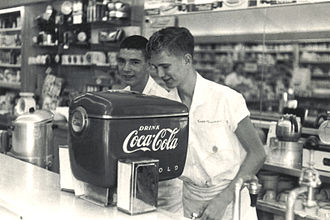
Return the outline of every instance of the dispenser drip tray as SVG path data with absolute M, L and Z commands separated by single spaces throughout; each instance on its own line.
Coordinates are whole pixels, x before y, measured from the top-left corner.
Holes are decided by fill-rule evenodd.
M 105 188 L 96 186 L 86 183 L 84 183 L 84 195 L 80 196 L 80 198 L 100 206 L 115 206 L 116 204 L 116 202 L 115 189 L 109 188 Z

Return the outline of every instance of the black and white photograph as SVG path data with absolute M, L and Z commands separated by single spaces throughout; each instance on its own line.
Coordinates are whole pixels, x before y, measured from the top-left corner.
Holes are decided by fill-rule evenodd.
M 330 0 L 0 0 L 0 220 L 7 220 L 199 220 L 330 220 Z

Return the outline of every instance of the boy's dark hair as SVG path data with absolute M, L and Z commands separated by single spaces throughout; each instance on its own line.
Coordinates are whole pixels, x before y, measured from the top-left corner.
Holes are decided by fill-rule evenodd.
M 120 44 L 120 49 L 133 49 L 142 51 L 146 58 L 146 46 L 148 42 L 148 41 L 145 37 L 138 35 L 133 35 L 124 39 Z
M 151 36 L 147 45 L 147 55 L 150 57 L 152 53 L 157 53 L 164 49 L 171 53 L 171 54 L 178 55 L 183 55 L 187 53 L 191 54 L 193 57 L 194 49 L 194 38 L 188 29 L 183 27 L 167 27 L 156 32 Z

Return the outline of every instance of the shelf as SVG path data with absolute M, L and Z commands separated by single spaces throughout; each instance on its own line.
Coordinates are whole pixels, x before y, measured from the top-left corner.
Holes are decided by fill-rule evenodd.
M 213 68 L 202 68 L 196 67 L 196 70 L 202 72 L 213 72 L 216 70 Z
M 19 64 L 12 64 L 0 63 L 0 67 L 15 68 L 19 68 L 22 66 Z
M 263 10 L 267 9 L 270 10 L 273 8 L 278 8 L 292 6 L 304 5 L 308 5 L 312 3 L 308 3 L 302 2 L 304 3 L 291 2 L 293 3 L 286 3 L 276 4 L 266 5 L 266 4 L 254 6 L 248 6 L 244 8 L 242 7 L 237 6 L 223 5 L 220 9 L 210 10 L 193 11 L 189 12 L 180 12 L 169 14 L 149 15 L 144 15 L 147 17 L 160 17 L 179 16 L 185 16 L 203 14 L 209 14 L 220 13 L 236 11 L 250 11 Z
M 117 20 L 103 21 L 99 21 L 87 23 L 87 25 L 91 25 L 93 29 L 94 28 L 106 28 L 117 27 L 121 27 L 130 26 L 131 24 L 130 20 L 128 19 L 126 19 L 121 20 Z
M 330 76 L 328 75 L 311 75 L 311 78 L 314 79 L 330 79 Z
M 252 122 L 256 127 L 265 129 L 269 129 L 269 127 L 272 122 L 277 122 L 273 120 L 274 121 L 268 121 L 257 119 L 251 119 Z M 302 134 L 314 135 L 318 135 L 318 129 L 312 128 L 302 127 Z
M 243 49 L 244 50 L 227 49 L 213 49 L 215 50 L 209 49 L 204 50 L 202 49 L 199 49 L 194 51 L 194 52 L 199 53 L 231 53 L 235 52 L 244 53 L 293 53 L 293 50 L 275 50 L 266 49 L 265 51 L 261 50 Z
M 110 51 L 118 51 L 119 49 L 119 43 L 117 42 L 105 43 L 107 42 L 101 42 L 97 44 L 90 44 L 90 49 L 93 50 L 101 50 L 105 51 L 103 50 Z
M 15 83 L 13 82 L 8 82 L 0 81 L 0 88 L 7 88 L 12 89 L 19 90 L 21 86 L 21 84 L 16 82 Z
M 307 60 L 300 60 L 300 63 L 303 64 L 330 64 L 330 61 L 319 61 L 315 60 L 311 61 Z
M 330 49 L 304 49 L 300 48 L 299 51 L 302 52 L 313 52 L 326 53 L 330 52 Z
M 194 59 L 195 62 L 202 63 L 215 63 L 218 61 L 214 60 L 209 59 L 211 60 L 201 59 Z
M 257 202 L 257 209 L 262 211 L 272 213 L 281 216 L 285 217 L 286 212 L 286 208 L 284 204 L 281 204 L 277 202 L 270 202 L 262 200 L 259 199 Z M 306 217 L 306 213 L 302 211 L 295 211 L 295 219 L 298 220 L 302 220 L 300 219 L 307 220 L 320 220 L 320 218 L 316 216 L 311 216 L 307 215 Z
M 274 50 L 266 49 L 265 51 L 261 50 L 244 50 L 244 52 L 253 53 L 293 53 L 293 50 Z
M 266 170 L 274 172 L 288 175 L 298 177 L 300 177 L 301 171 L 301 169 L 289 168 L 281 166 L 268 163 L 265 163 L 262 168 L 264 170 Z M 323 183 L 330 183 L 330 172 L 322 171 L 318 170 L 319 174 L 320 174 L 320 178 Z
M 111 64 L 61 64 L 61 66 L 65 66 L 78 67 L 98 67 L 103 68 L 107 67 L 105 68 L 115 69 L 115 67 L 110 65 Z
M 52 48 L 56 48 L 57 49 L 59 45 L 57 44 L 33 44 L 33 46 L 38 47 Z
M 0 28 L 0 32 L 18 32 L 22 30 L 22 28 L 18 27 L 20 28 Z
M 115 27 L 121 27 L 130 26 L 131 24 L 130 20 L 128 19 L 124 20 L 123 18 L 123 20 L 119 20 L 101 21 L 87 22 L 76 24 L 66 24 L 58 25 L 59 28 L 66 29 L 79 28 L 90 29 L 88 28 L 98 29 L 102 28 L 103 29 L 107 28 L 107 29 Z
M 0 49 L 21 49 L 21 46 L 0 46 Z
M 330 98 L 329 94 L 322 94 L 324 95 L 318 94 L 314 94 L 310 96 L 306 96 L 298 95 L 300 96 L 296 95 L 297 100 L 298 99 L 318 99 L 329 100 Z

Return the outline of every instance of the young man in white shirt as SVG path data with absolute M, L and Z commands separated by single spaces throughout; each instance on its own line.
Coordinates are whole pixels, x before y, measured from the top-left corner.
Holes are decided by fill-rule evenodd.
M 126 86 L 123 90 L 136 91 L 148 95 L 153 95 L 174 100 L 176 100 L 177 95 L 169 92 L 158 84 L 149 74 L 150 68 L 146 53 L 146 47 L 148 40 L 142 36 L 136 35 L 125 38 L 122 42 L 117 57 L 119 78 Z M 182 181 L 178 179 L 173 179 L 171 180 L 159 182 L 158 189 L 158 207 L 174 213 L 182 214 Z
M 151 95 L 155 95 L 163 97 L 167 97 L 168 93 L 165 89 L 158 84 L 156 82 L 149 74 L 150 70 L 150 66 L 147 59 L 145 48 L 148 40 L 142 36 L 137 35 L 133 35 L 126 38 L 121 42 L 119 51 L 117 56 L 118 70 L 118 74 L 119 78 L 125 86 L 123 89 L 125 90 L 136 91 L 144 94 Z
M 255 175 L 263 164 L 266 156 L 260 140 L 257 135 L 249 117 L 249 112 L 242 95 L 226 86 L 221 85 L 205 79 L 196 72 L 193 65 L 194 39 L 191 33 L 186 28 L 174 27 L 168 27 L 156 32 L 151 36 L 147 45 L 147 50 L 150 62 L 156 69 L 168 88 L 176 89 L 181 100 L 189 109 L 189 134 L 188 151 L 185 168 L 181 177 L 183 181 L 183 204 L 185 217 L 191 218 L 193 214 L 197 214 L 202 220 L 217 219 L 232 219 L 232 206 L 235 184 L 239 179 Z M 250 207 L 249 192 L 244 188 L 241 193 L 241 219 L 248 220 L 257 219 L 255 208 Z

